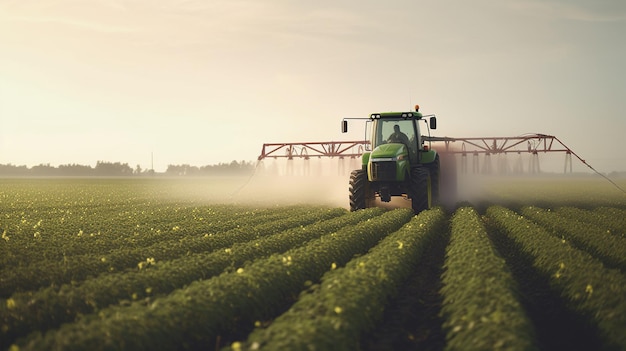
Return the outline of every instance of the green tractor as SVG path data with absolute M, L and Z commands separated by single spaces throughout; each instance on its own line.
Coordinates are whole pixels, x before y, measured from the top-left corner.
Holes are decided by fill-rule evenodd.
M 382 202 L 390 202 L 393 196 L 402 196 L 411 200 L 411 206 L 416 214 L 431 207 L 439 198 L 440 172 L 440 155 L 424 142 L 429 138 L 420 134 L 420 121 L 424 122 L 426 129 L 436 129 L 436 117 L 432 115 L 423 115 L 419 111 L 419 106 L 415 106 L 415 111 L 403 112 L 372 113 L 368 118 L 345 118 L 342 122 L 342 132 L 348 132 L 348 119 L 366 120 L 368 126 L 367 130 L 371 128 L 370 146 L 362 156 L 362 168 L 351 172 L 349 184 L 350 211 L 354 211 L 375 206 L 376 197 Z

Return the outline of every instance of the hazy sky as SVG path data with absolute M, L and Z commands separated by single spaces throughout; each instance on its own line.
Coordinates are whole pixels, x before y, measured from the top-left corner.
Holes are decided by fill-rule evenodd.
M 357 125 L 349 135 L 340 134 L 340 118 L 366 116 L 372 112 L 404 110 L 419 102 L 422 112 L 438 115 L 438 136 L 513 136 L 529 133 L 554 134 L 599 171 L 626 171 L 624 105 L 626 97 L 626 1 L 589 0 L 499 0 L 387 1 L 359 0 L 308 1 L 214 0 L 203 1 L 153 0 L 64 0 L 50 1 L 0 0 L 0 163 L 34 166 L 41 163 L 94 165 L 99 160 L 149 167 L 152 152 L 156 171 L 164 171 L 168 164 L 206 165 L 235 160 L 255 160 L 264 142 L 321 141 L 359 139 L 364 135 Z

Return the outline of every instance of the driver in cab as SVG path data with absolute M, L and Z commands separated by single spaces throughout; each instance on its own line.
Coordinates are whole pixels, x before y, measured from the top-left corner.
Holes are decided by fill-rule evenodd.
M 388 143 L 402 143 L 408 146 L 409 144 L 409 140 L 407 136 L 407 135 L 400 131 L 400 128 L 398 124 L 394 125 L 394 131 L 389 137 L 387 140 Z

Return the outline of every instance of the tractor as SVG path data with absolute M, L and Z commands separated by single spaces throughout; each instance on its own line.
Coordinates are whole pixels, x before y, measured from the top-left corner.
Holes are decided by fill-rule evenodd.
M 342 132 L 346 133 L 348 129 L 348 120 L 357 119 L 366 121 L 366 132 L 371 129 L 370 142 L 362 156 L 362 167 L 351 172 L 349 183 L 349 192 L 350 210 L 354 211 L 370 207 L 375 207 L 376 197 L 382 202 L 390 202 L 393 196 L 400 196 L 411 200 L 411 206 L 416 214 L 429 208 L 439 200 L 440 177 L 440 156 L 436 150 L 430 148 L 430 143 L 424 143 L 429 138 L 420 133 L 421 121 L 429 131 L 436 128 L 436 115 L 424 115 L 419 112 L 419 106 L 415 105 L 415 111 L 405 112 L 396 112 L 374 113 L 367 118 L 344 118 L 342 122 Z

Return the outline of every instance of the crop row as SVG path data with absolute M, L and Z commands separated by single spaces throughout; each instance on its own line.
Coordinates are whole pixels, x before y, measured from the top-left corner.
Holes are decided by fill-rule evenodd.
M 601 227 L 576 220 L 569 219 L 558 214 L 553 211 L 543 209 L 531 206 L 527 206 L 521 210 L 521 214 L 529 218 L 547 228 L 553 230 L 555 234 L 579 247 L 583 250 L 590 253 L 602 261 L 606 266 L 619 269 L 623 272 L 626 272 L 626 256 L 623 255 L 626 250 L 626 239 L 615 235 Z
M 214 182 L 185 182 L 151 179 L 136 180 L 128 179 L 58 179 L 51 180 L 37 179 L 21 180 L 17 179 L 3 179 L 0 184 L 0 267 L 24 265 L 39 260 L 61 260 L 65 257 L 79 254 L 105 252 L 121 247 L 142 247 L 160 241 L 184 239 L 188 234 L 217 232 L 251 224 L 260 219 L 261 215 L 288 215 L 284 207 L 280 208 L 264 205 L 258 209 L 248 206 L 217 204 L 209 205 L 211 201 L 206 192 L 206 188 L 215 189 Z
M 571 220 L 595 226 L 599 229 L 605 229 L 607 234 L 609 234 L 626 239 L 626 211 L 615 208 L 607 207 L 600 207 L 591 211 L 573 207 L 561 207 L 556 210 L 556 213 Z
M 36 262 L 32 264 L 3 270 L 0 279 L 0 296 L 6 297 L 15 292 L 31 290 L 51 285 L 59 285 L 73 281 L 79 281 L 101 273 L 118 271 L 139 266 L 139 269 L 156 261 L 173 259 L 183 255 L 202 252 L 206 252 L 230 246 L 235 243 L 249 241 L 265 235 L 335 217 L 345 213 L 344 209 L 319 209 L 286 218 L 282 220 L 265 223 L 249 228 L 237 228 L 224 232 L 214 234 L 209 232 L 203 236 L 195 236 L 174 242 L 159 242 L 147 247 L 137 248 L 120 248 L 107 254 L 89 254 L 67 257 L 60 261 L 49 260 Z
M 451 220 L 451 238 L 447 248 L 444 266 L 446 270 L 442 278 L 444 285 L 442 289 L 443 299 L 442 313 L 445 317 L 444 327 L 447 335 L 446 349 L 453 350 L 467 349 L 478 350 L 526 350 L 534 348 L 533 342 L 534 338 L 532 325 L 517 297 L 515 288 L 516 284 L 504 260 L 495 250 L 488 236 L 486 228 L 475 210 L 469 206 L 457 210 Z
M 205 279 L 218 275 L 230 267 L 238 267 L 251 260 L 292 249 L 321 236 L 358 223 L 381 214 L 383 209 L 370 209 L 366 211 L 353 212 L 306 226 L 302 226 L 242 243 L 237 243 L 227 249 L 185 256 L 169 261 L 159 262 L 146 269 L 102 275 L 94 279 L 89 279 L 80 284 L 65 284 L 59 289 L 49 287 L 35 292 L 13 294 L 10 298 L 12 309 L 0 308 L 0 320 L 2 324 L 2 339 L 10 341 L 25 335 L 32 330 L 46 330 L 72 320 L 79 314 L 88 314 L 124 300 L 128 301 L 166 294 L 177 288 L 187 285 L 196 280 Z
M 332 266 L 342 266 L 356 254 L 364 253 L 383 237 L 398 229 L 413 216 L 410 210 L 388 211 L 375 220 L 362 222 L 314 240 L 304 246 L 257 260 L 234 271 L 207 280 L 197 281 L 164 297 L 158 298 L 148 304 L 134 303 L 127 307 L 114 307 L 101 310 L 97 315 L 91 315 L 43 335 L 34 334 L 28 339 L 18 343 L 21 350 L 48 350 L 121 349 L 175 349 L 214 345 L 220 334 L 231 328 L 239 320 L 262 320 L 276 314 L 290 297 L 297 293 L 306 285 L 318 280 Z
M 566 306 L 576 313 L 584 316 L 598 329 L 606 348 L 626 349 L 626 335 L 624 328 L 626 321 L 626 277 L 617 270 L 609 269 L 589 254 L 570 245 L 567 240 L 558 238 L 550 234 L 548 230 L 525 217 L 505 208 L 497 206 L 493 206 L 487 209 L 487 215 L 503 233 L 519 246 L 520 250 L 531 258 L 532 266 L 546 278 L 551 289 L 557 292 Z
M 609 224 L 586 225 L 584 217 L 623 210 L 607 208 L 589 210 L 561 207 L 550 211 L 535 207 L 523 207 L 517 212 L 498 206 L 488 207 L 482 218 L 473 207 L 461 207 L 449 216 L 439 207 L 414 216 L 407 210 L 386 211 L 378 208 L 351 212 L 341 209 L 297 207 L 279 208 L 282 217 L 247 226 L 243 217 L 241 226 L 206 236 L 191 232 L 179 239 L 148 246 L 143 250 L 157 247 L 172 256 L 148 256 L 144 250 L 129 266 L 82 280 L 11 293 L 0 301 L 0 348 L 29 349 L 216 349 L 224 345 L 233 350 L 286 349 L 366 349 L 377 346 L 368 337 L 383 328 L 381 324 L 393 317 L 389 305 L 408 306 L 406 314 L 427 313 L 421 331 L 406 323 L 406 331 L 393 334 L 421 346 L 441 345 L 446 349 L 554 349 L 549 337 L 579 341 L 591 335 L 590 348 L 626 349 L 626 276 L 612 267 L 596 247 L 601 245 L 584 238 L 575 239 L 577 227 L 599 234 L 594 241 L 623 240 Z M 410 290 L 426 270 L 430 271 L 434 288 Z M 94 259 L 111 259 L 134 248 L 113 251 L 108 255 L 94 255 Z M 271 218 L 273 209 L 251 213 L 250 218 Z M 551 337 L 553 325 L 562 324 L 565 332 Z M 572 326 L 591 329 L 580 338 Z M 427 301 L 424 310 L 407 300 Z M 555 310 L 558 316 L 545 323 L 541 320 Z M 188 216 L 178 222 L 182 226 L 197 219 Z M 186 250 L 177 251 L 181 245 L 199 241 Z M 537 307 L 550 306 L 544 315 Z M 203 215 L 184 209 L 184 214 Z M 423 295 L 432 291 L 436 298 Z
M 47 211 L 31 213 L 27 216 L 20 214 L 5 214 L 3 234 L 6 255 L 0 257 L 0 268 L 4 269 L 33 264 L 39 261 L 62 260 L 68 257 L 84 254 L 105 254 L 120 247 L 139 248 L 159 243 L 179 241 L 194 235 L 222 232 L 233 229 L 252 226 L 311 211 L 311 208 L 293 207 L 288 211 L 273 209 L 255 210 L 251 209 L 213 206 L 208 208 L 188 208 L 177 206 L 172 207 L 159 205 L 146 208 L 140 207 L 122 210 L 107 210 L 88 213 L 97 209 L 80 207 L 66 210 L 64 214 L 58 215 Z M 243 216 L 248 221 L 240 221 Z
M 249 335 L 246 342 L 235 342 L 230 346 L 235 350 L 263 349 L 278 350 L 357 350 L 361 334 L 373 328 L 389 300 L 396 295 L 397 289 L 416 268 L 416 264 L 427 248 L 427 244 L 433 241 L 441 231 L 445 219 L 442 209 L 429 211 L 423 212 L 397 231 L 389 235 L 365 255 L 352 260 L 344 267 L 331 270 L 324 274 L 319 285 L 314 286 L 300 296 L 297 302 L 286 312 L 274 320 L 268 328 L 259 328 Z

